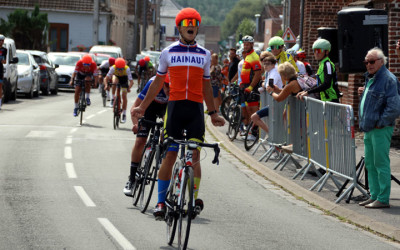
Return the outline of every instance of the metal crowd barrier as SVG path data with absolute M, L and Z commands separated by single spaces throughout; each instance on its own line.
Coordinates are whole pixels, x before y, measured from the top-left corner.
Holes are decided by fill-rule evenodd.
M 277 150 L 276 146 L 285 145 L 287 144 L 287 121 L 285 111 L 286 113 L 286 107 L 287 101 L 278 102 L 273 99 L 273 97 L 264 93 L 264 96 L 266 96 L 266 103 L 269 107 L 269 111 L 268 122 L 267 122 L 269 129 L 268 137 L 267 142 L 270 147 L 260 158 L 259 161 L 263 160 L 268 161 L 271 156 L 275 152 L 280 156 L 280 152 Z

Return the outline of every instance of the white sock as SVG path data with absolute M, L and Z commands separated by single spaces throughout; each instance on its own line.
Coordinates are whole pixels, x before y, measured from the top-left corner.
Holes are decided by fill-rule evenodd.
M 126 110 L 123 110 L 123 115 L 126 115 Z
M 75 103 L 75 108 L 78 108 L 78 103 Z
M 2 103 L 2 98 L 0 98 L 0 107 Z
M 86 98 L 90 98 L 90 93 L 86 93 Z
M 108 91 L 106 91 L 107 95 L 107 97 L 110 97 L 110 92 Z

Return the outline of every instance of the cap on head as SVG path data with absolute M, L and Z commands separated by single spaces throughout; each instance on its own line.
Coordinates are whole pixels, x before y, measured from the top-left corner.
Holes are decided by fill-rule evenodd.
M 92 62 L 93 61 L 91 56 L 89 55 L 84 55 L 82 58 L 82 63 L 87 64 L 91 64 Z
M 125 60 L 122 58 L 118 58 L 115 60 L 115 64 L 116 68 L 124 68 L 125 66 Z
M 269 41 L 268 45 L 271 46 L 279 46 L 284 45 L 284 41 L 281 37 L 277 36 L 273 36 L 275 37 L 272 37 Z
M 180 22 L 184 19 L 195 19 L 199 21 L 199 25 L 201 22 L 201 15 L 193 8 L 184 8 L 178 13 L 175 20 L 177 28 L 179 26 Z
M 321 39 L 317 39 L 313 44 L 312 48 L 313 50 L 316 49 L 322 49 L 328 51 L 332 50 L 331 49 L 331 44 L 328 40 L 320 38 Z
M 110 57 L 108 60 L 109 64 L 109 66 L 113 66 L 115 63 L 115 58 L 114 57 Z
M 247 42 L 254 43 L 254 38 L 251 36 L 247 35 L 243 37 L 242 40 L 243 42 Z

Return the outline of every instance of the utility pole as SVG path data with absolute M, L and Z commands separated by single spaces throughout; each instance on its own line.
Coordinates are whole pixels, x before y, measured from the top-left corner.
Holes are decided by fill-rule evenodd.
M 133 58 L 131 59 L 135 60 L 137 52 L 138 42 L 139 38 L 138 33 L 138 17 L 139 11 L 138 0 L 135 0 L 134 21 L 133 41 Z
M 146 44 L 146 40 L 147 22 L 147 4 L 148 0 L 144 0 L 143 3 L 143 14 L 142 18 L 143 22 L 142 29 L 142 33 L 141 50 L 143 50 L 145 48 Z
M 160 49 L 160 42 L 161 38 L 160 31 L 160 7 L 162 0 L 156 0 L 156 5 L 155 22 L 154 36 L 155 40 L 155 50 Z
M 93 11 L 94 9 L 93 26 L 93 36 L 92 41 L 93 45 L 97 45 L 98 43 L 99 38 L 98 37 L 99 16 L 99 0 L 94 0 Z

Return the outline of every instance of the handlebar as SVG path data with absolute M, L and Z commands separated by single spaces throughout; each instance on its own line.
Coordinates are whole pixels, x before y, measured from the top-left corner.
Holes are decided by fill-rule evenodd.
M 156 122 L 149 120 L 144 119 L 144 117 L 143 117 L 139 119 L 138 126 L 141 127 L 143 123 L 144 124 L 147 124 L 158 127 L 162 127 L 164 124 L 164 122 Z
M 219 157 L 220 151 L 219 144 L 217 143 L 210 143 L 212 144 L 207 143 L 192 141 L 180 140 L 176 140 L 171 137 L 168 137 L 164 142 L 163 147 L 166 149 L 171 145 L 169 144 L 176 143 L 182 145 L 188 146 L 189 149 L 195 149 L 198 147 L 204 147 L 213 148 L 214 150 L 214 158 L 212 161 L 213 164 L 219 165 Z M 167 150 L 165 150 L 164 149 L 165 154 Z

